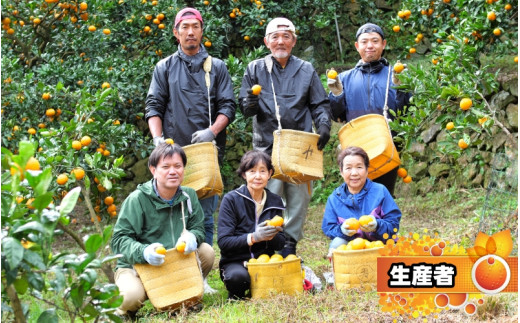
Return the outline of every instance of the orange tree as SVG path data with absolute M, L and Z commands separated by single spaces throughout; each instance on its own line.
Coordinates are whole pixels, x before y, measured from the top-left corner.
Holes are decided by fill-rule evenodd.
M 446 140 L 438 143 L 438 148 L 441 153 L 456 159 L 463 154 L 466 148 L 477 148 L 481 142 L 477 134 L 491 135 L 497 128 L 505 133 L 512 148 L 517 147 L 516 139 L 500 121 L 496 110 L 488 101 L 489 97 L 500 89 L 497 77 L 499 72 L 493 64 L 500 57 L 511 61 L 509 65 L 513 65 L 513 56 L 517 55 L 517 23 L 511 23 L 517 20 L 517 3 L 506 4 L 492 0 L 482 1 L 465 0 L 461 1 L 445 1 L 404 0 L 391 21 L 386 24 L 389 30 L 396 26 L 388 41 L 398 41 L 403 45 L 399 55 L 402 60 L 411 59 L 407 69 L 398 76 L 402 82 L 401 88 L 412 92 L 412 107 L 391 126 L 398 132 L 398 140 L 403 142 L 405 160 L 411 161 L 406 152 L 412 143 L 421 140 L 420 133 L 435 123 L 448 130 L 449 135 Z M 414 64 L 414 57 L 424 55 L 419 64 Z M 494 60 L 486 59 L 486 56 L 494 56 Z
M 73 210 L 80 193 L 80 187 L 73 188 L 61 199 L 59 205 L 55 204 L 57 191 L 53 184 L 52 166 L 41 167 L 40 163 L 35 157 L 36 143 L 28 141 L 20 141 L 17 149 L 19 154 L 14 154 L 6 148 L 2 148 L 2 168 L 9 170 L 2 173 L 2 190 L 1 194 L 2 206 L 2 252 L 1 256 L 2 302 L 2 314 L 7 321 L 24 322 L 31 316 L 28 310 L 29 299 L 35 298 L 47 304 L 50 308 L 42 312 L 35 320 L 49 322 L 59 322 L 59 316 L 68 315 L 71 321 L 78 319 L 85 321 L 97 318 L 119 320 L 112 314 L 122 301 L 115 284 L 103 283 L 97 272 L 115 258 L 113 255 L 103 256 L 104 250 L 109 243 L 111 227 L 107 227 L 102 233 L 87 236 L 79 240 L 83 253 L 55 252 L 54 243 L 58 232 L 67 229 L 71 219 L 69 215 Z M 57 309 L 61 312 L 58 316 Z

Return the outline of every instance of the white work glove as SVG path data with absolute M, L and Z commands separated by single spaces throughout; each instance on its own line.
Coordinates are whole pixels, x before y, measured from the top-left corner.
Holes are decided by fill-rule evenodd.
M 255 242 L 267 241 L 272 239 L 280 230 L 277 228 L 283 228 L 281 227 L 268 226 L 266 222 L 266 221 L 263 222 L 258 224 L 258 225 L 255 231 L 252 235 Z
M 213 132 L 210 128 L 206 128 L 208 129 L 200 130 L 192 134 L 192 139 L 191 143 L 193 144 L 195 143 L 210 142 L 215 138 L 215 134 Z
M 363 226 L 362 224 L 360 227 L 360 229 L 365 232 L 373 232 L 375 231 L 377 227 L 377 223 L 376 218 L 372 215 L 367 215 L 371 218 L 371 222 Z
M 157 136 L 153 138 L 153 143 L 155 147 L 156 147 L 162 143 L 166 142 L 165 141 L 163 136 Z
M 330 91 L 336 96 L 338 96 L 342 94 L 343 92 L 343 87 L 339 77 L 334 78 L 336 79 L 327 78 L 327 85 Z
M 401 82 L 399 78 L 398 77 L 397 73 L 393 72 L 392 75 L 392 81 L 394 85 L 399 86 L 401 85 Z M 403 64 L 403 65 L 406 71 L 407 65 L 408 64 Z
M 349 226 L 345 221 L 340 227 L 343 234 L 350 237 L 356 234 L 357 230 L 351 230 L 350 231 Z
M 144 249 L 143 254 L 145 260 L 151 265 L 155 266 L 159 266 L 163 264 L 164 262 L 165 255 L 160 254 L 156 253 L 155 249 L 163 244 L 159 243 L 152 243 Z
M 181 235 L 177 242 L 175 247 L 177 248 L 177 245 L 179 245 L 179 243 L 184 242 L 186 243 L 184 254 L 187 255 L 197 250 L 197 243 L 196 238 L 194 234 L 188 231 L 184 231 Z

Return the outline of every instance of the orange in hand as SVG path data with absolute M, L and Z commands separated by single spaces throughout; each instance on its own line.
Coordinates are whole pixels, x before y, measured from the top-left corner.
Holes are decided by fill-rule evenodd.
M 260 85 L 256 84 L 257 85 L 253 85 L 252 89 L 251 87 L 252 93 L 254 95 L 259 95 L 261 91 L 262 87 Z
M 276 216 L 271 219 L 272 220 L 267 221 L 267 224 L 271 226 L 276 226 L 274 227 L 282 226 L 284 222 L 284 220 L 281 216 L 277 215 Z
M 155 252 L 159 254 L 166 255 L 166 249 L 162 246 L 160 246 L 156 248 L 155 251 Z
M 337 71 L 333 70 L 335 69 L 330 69 L 327 74 L 327 77 L 331 79 L 336 79 L 337 75 L 338 75 Z
M 371 217 L 367 215 L 364 215 L 359 218 L 359 224 L 362 226 L 368 225 L 372 220 L 372 218 Z
M 358 220 L 354 218 L 350 218 L 345 220 L 344 224 L 348 225 L 348 229 L 351 230 L 358 230 L 360 226 L 360 224 Z
M 178 244 L 176 248 L 178 252 L 183 253 L 184 253 L 186 245 L 186 243 L 184 242 L 182 242 Z

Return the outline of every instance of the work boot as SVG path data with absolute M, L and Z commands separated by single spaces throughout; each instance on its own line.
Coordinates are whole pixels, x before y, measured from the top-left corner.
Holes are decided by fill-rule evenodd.
M 296 249 L 297 241 L 292 238 L 288 236 L 287 235 L 284 247 L 281 251 L 280 253 L 284 258 L 288 256 L 289 254 L 293 254 L 296 255 Z

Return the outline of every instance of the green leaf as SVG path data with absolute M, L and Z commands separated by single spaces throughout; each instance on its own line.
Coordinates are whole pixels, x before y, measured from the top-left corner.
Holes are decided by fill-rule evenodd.
M 2 256 L 5 256 L 11 270 L 17 267 L 20 263 L 23 258 L 24 250 L 25 250 L 21 244 L 18 240 L 12 237 L 7 237 L 2 240 Z
M 83 308 L 83 312 L 94 318 L 94 317 L 98 317 L 100 314 L 100 313 L 92 304 L 88 304 Z
M 34 230 L 42 233 L 46 233 L 47 230 L 45 228 L 40 222 L 35 221 L 31 221 L 17 228 L 14 232 L 15 233 Z
M 57 293 L 61 292 L 63 289 L 67 287 L 66 283 L 65 276 L 63 273 L 63 270 L 59 267 L 54 267 L 48 271 L 54 274 L 54 278 L 48 282 L 50 283 L 50 284 Z
M 103 240 L 101 236 L 97 234 L 89 235 L 85 243 L 86 252 L 90 254 L 91 253 L 96 253 L 101 246 L 103 242 Z
M 26 165 L 25 164 L 29 158 L 33 156 L 35 153 L 35 149 L 34 144 L 28 141 L 20 141 L 19 146 L 19 154 L 22 159 L 25 162 L 22 164 Z
M 81 189 L 80 187 L 76 187 L 68 192 L 66 196 L 63 199 L 59 207 L 60 215 L 61 216 L 63 216 L 69 214 L 74 208 L 78 199 Z
M 58 317 L 54 308 L 50 309 L 49 309 L 40 314 L 40 315 L 38 318 L 37 323 L 51 323 L 55 322 L 58 323 L 59 321 Z
M 48 188 L 52 181 L 52 172 L 50 167 L 48 167 L 39 174 L 35 176 L 33 176 L 30 172 L 26 172 L 26 177 L 28 181 L 30 186 L 33 187 L 35 197 L 36 196 L 42 195 L 47 192 Z
M 112 226 L 110 225 L 108 225 L 104 228 L 103 233 L 103 244 L 107 244 L 109 241 L 112 235 Z
M 26 293 L 27 290 L 29 285 L 26 279 L 22 278 L 18 278 L 13 284 L 15 288 L 17 293 L 22 295 Z
M 76 287 L 71 289 L 70 292 L 70 296 L 73 303 L 75 307 L 79 308 L 83 305 L 84 293 L 82 288 L 78 286 Z
M 24 257 L 25 261 L 34 267 L 40 270 L 45 270 L 46 268 L 45 264 L 40 254 L 31 250 L 27 249 L 24 253 Z

